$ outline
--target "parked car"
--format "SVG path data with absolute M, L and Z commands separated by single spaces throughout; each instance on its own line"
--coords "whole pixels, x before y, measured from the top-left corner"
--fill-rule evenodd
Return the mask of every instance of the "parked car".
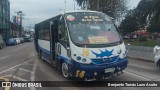
M 33 41 L 33 39 L 31 35 L 30 34 L 26 34 L 24 37 L 25 42 L 29 42 Z
M 7 43 L 7 46 L 12 46 L 17 45 L 17 42 L 15 38 L 11 38 L 7 41 L 6 45 Z
M 25 42 L 23 37 L 20 37 L 20 43 L 24 43 Z
M 2 49 L 4 44 L 3 38 L 1 34 L 0 36 L 0 49 Z
M 158 46 L 155 46 L 153 50 L 154 56 L 154 60 L 157 66 L 157 68 L 158 66 L 160 70 L 160 46 L 156 45 Z
M 20 45 L 20 40 L 21 42 L 20 38 L 15 38 L 18 45 L 19 43 Z

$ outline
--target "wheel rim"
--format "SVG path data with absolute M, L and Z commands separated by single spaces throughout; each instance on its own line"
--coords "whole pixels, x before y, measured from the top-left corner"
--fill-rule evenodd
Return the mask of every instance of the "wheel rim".
M 68 77 L 68 65 L 65 63 L 63 63 L 62 66 L 62 73 L 64 77 Z

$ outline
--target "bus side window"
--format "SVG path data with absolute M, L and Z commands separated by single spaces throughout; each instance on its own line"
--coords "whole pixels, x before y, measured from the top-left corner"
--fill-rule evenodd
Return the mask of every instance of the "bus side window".
M 66 28 L 66 25 L 64 19 L 63 17 L 59 22 L 58 32 L 59 30 L 58 34 L 59 32 L 59 40 L 64 42 L 68 42 L 68 36 Z

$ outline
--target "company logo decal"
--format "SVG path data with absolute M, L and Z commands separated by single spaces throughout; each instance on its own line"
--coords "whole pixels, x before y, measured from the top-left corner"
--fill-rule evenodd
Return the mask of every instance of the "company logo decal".
M 96 55 L 97 58 L 100 57 L 102 58 L 106 56 L 108 57 L 112 55 L 114 54 L 112 54 L 114 49 L 110 51 L 109 51 L 105 49 L 105 51 L 99 50 L 102 52 L 99 54 L 92 51 L 91 52 L 95 55 Z
M 83 50 L 82 55 L 85 56 L 89 56 L 89 49 L 87 48 L 83 48 Z
M 67 18 L 68 21 L 74 21 L 75 19 L 76 18 L 72 15 L 68 15 Z

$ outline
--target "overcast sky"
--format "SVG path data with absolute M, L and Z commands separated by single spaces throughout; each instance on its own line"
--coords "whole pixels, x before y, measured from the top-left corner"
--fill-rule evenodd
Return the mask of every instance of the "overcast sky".
M 65 10 L 65 0 L 8 0 L 10 1 L 11 17 L 17 14 L 14 12 L 21 11 L 22 11 L 24 15 L 23 24 L 25 27 L 29 27 L 30 25 L 32 26 L 36 23 L 38 23 L 46 19 L 50 18 L 59 13 L 63 11 L 64 8 Z M 66 0 L 67 11 L 68 10 L 74 10 L 74 0 Z M 138 3 L 141 0 L 130 0 L 129 4 L 128 2 L 128 6 L 131 10 L 134 7 L 136 7 Z M 79 8 L 76 4 L 76 9 L 80 9 Z

